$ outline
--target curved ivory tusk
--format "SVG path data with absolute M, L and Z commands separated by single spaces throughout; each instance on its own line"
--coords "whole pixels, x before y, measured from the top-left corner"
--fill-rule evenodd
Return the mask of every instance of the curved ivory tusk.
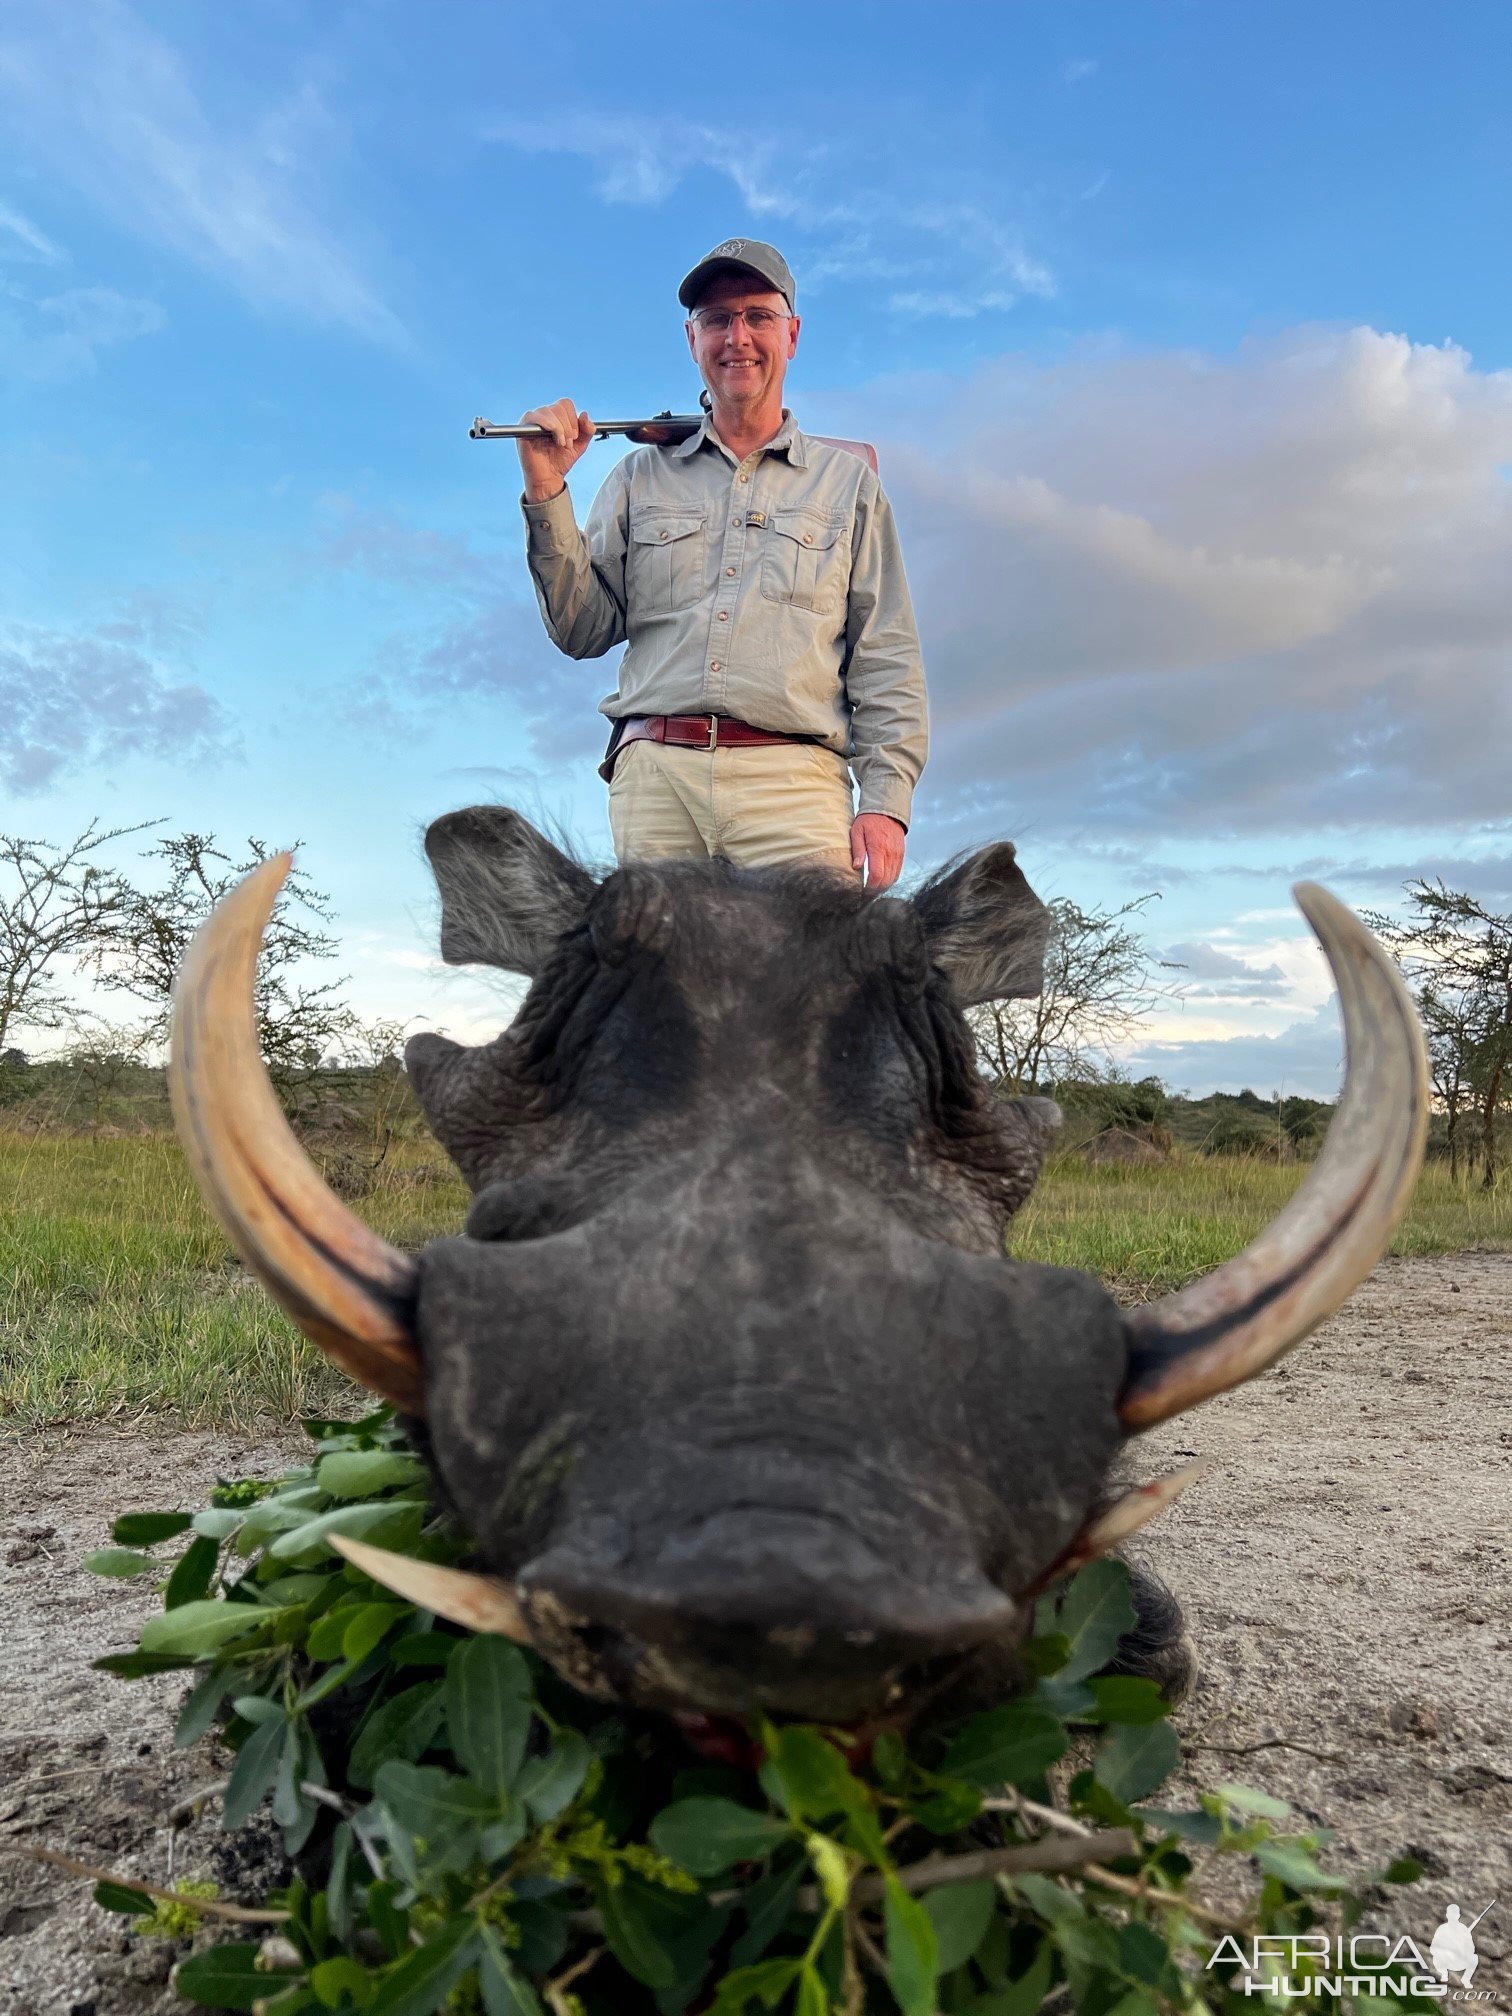
M 1206 1457 L 1190 1463 L 1175 1472 L 1130 1489 L 1095 1515 L 1040 1579 L 1031 1593 L 1038 1594 L 1052 1583 L 1109 1552 L 1163 1513 L 1178 1497 L 1210 1470 L 1216 1458 Z
M 423 1412 L 422 1371 L 412 1327 L 415 1262 L 380 1239 L 338 1201 L 297 1143 L 277 1103 L 261 1059 L 254 1014 L 254 978 L 262 934 L 293 860 L 287 853 L 271 857 L 220 901 L 193 939 L 176 985 L 169 1078 L 178 1134 L 201 1189 L 243 1259 L 302 1330 L 350 1375 L 408 1412 Z
M 1410 1196 L 1422 1162 L 1429 1112 L 1430 1082 L 1422 1033 L 1410 997 L 1394 963 L 1353 913 L 1317 884 L 1301 883 L 1292 891 L 1329 960 L 1340 998 L 1347 1050 L 1346 1082 L 1321 1155 L 1285 1209 L 1243 1253 L 1178 1292 L 1128 1312 L 1129 1376 L 1118 1407 L 1125 1425 L 1141 1430 L 1258 1374 L 1289 1350 L 1341 1304 L 1381 1257 Z
M 506 1637 L 523 1646 L 533 1643 L 520 1606 L 511 1586 L 497 1578 L 423 1562 L 333 1533 L 326 1535 L 329 1544 L 371 1579 L 408 1601 L 475 1632 Z

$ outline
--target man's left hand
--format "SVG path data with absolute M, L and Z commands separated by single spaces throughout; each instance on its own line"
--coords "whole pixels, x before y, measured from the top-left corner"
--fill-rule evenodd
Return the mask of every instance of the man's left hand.
M 874 891 L 886 890 L 897 881 L 903 865 L 907 832 L 902 823 L 888 815 L 876 813 L 861 813 L 853 820 L 850 831 L 852 866 L 858 873 L 865 868 L 867 887 Z

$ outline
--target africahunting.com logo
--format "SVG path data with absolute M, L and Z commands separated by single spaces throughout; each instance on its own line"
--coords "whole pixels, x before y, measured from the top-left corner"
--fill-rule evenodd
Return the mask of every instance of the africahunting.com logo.
M 1458 2002 L 1490 2002 L 1491 1992 L 1471 1987 L 1479 1964 L 1473 1931 L 1495 1906 L 1494 1900 L 1467 1922 L 1456 1903 L 1449 1903 L 1425 1953 L 1412 1937 L 1365 1932 L 1332 1938 L 1324 1934 L 1256 1935 L 1245 1948 L 1232 1934 L 1219 1941 L 1206 1966 L 1238 1965 L 1243 1971 L 1242 1987 L 1245 1994 L 1268 1994 L 1285 2000 L 1321 1994 L 1400 1997 L 1410 1993 Z

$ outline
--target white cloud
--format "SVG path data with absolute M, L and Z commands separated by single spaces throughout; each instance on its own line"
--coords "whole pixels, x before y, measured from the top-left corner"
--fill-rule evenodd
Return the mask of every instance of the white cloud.
M 1512 484 L 1512 372 L 1478 372 L 1465 352 L 1374 331 L 1302 329 L 1223 358 L 1193 353 L 1098 355 L 1047 366 L 1004 358 L 963 377 L 885 383 L 826 407 L 826 424 L 880 440 L 883 474 L 900 515 L 930 676 L 936 744 L 924 788 L 962 838 L 1010 824 L 1046 837 L 1113 841 L 1327 828 L 1442 832 L 1505 817 L 1512 727 Z
M 697 171 L 721 174 L 733 185 L 747 215 L 762 232 L 780 224 L 810 240 L 791 254 L 800 294 L 836 278 L 850 283 L 879 278 L 901 283 L 889 297 L 894 312 L 914 316 L 965 316 L 1007 311 L 1026 295 L 1053 296 L 1056 281 L 1046 263 L 1030 254 L 1011 218 L 1012 201 L 1000 188 L 974 198 L 960 195 L 958 165 L 936 176 L 930 166 L 927 136 L 908 152 L 906 191 L 857 177 L 858 151 L 838 128 L 827 141 L 780 129 L 765 115 L 744 132 L 680 118 L 606 114 L 580 108 L 549 117 L 501 116 L 485 125 L 482 138 L 528 152 L 572 155 L 593 164 L 596 192 L 608 203 L 661 204 Z
M 39 792 L 70 771 L 134 754 L 201 762 L 229 754 L 235 741 L 220 707 L 197 683 L 172 680 L 155 647 L 162 642 L 164 613 L 145 603 L 127 608 L 119 622 L 91 631 L 65 631 L 17 624 L 0 629 L 0 780 L 19 795 Z
M 300 143 L 321 124 L 318 96 L 307 83 L 295 84 L 287 104 L 267 110 L 244 132 L 204 107 L 175 48 L 116 0 L 75 0 L 67 8 L 20 0 L 0 37 L 0 107 L 13 134 L 52 175 L 70 184 L 126 231 L 169 249 L 231 286 L 255 307 L 349 328 L 378 341 L 402 342 L 402 331 L 349 251 L 349 233 L 322 219 L 307 190 Z
M 124 296 L 109 287 L 76 288 L 54 296 L 34 300 L 15 289 L 5 289 L 0 297 L 0 353 L 11 376 L 38 380 L 68 377 L 94 370 L 100 350 L 162 330 L 167 319 L 160 306 L 149 300 Z
M 1120 1058 L 1121 1065 L 1135 1075 L 1149 1072 L 1173 1087 L 1236 1092 L 1247 1087 L 1267 1097 L 1274 1092 L 1333 1100 L 1342 1083 L 1342 1041 L 1337 1006 L 1330 1000 L 1308 1018 L 1294 1022 L 1276 1034 L 1247 1033 L 1181 1041 L 1142 1041 Z
M 48 264 L 62 263 L 66 256 L 39 228 L 19 212 L 0 202 L 0 259 L 17 259 Z

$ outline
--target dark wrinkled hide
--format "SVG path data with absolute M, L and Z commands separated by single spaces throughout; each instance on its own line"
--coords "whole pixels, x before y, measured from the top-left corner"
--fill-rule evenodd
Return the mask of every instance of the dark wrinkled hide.
M 623 869 L 598 886 L 512 813 L 488 807 L 439 822 L 427 839 L 443 893 L 443 949 L 532 973 L 535 982 L 512 1028 L 476 1050 L 429 1035 L 411 1043 L 407 1063 L 432 1126 L 476 1192 L 465 1234 L 424 1252 L 419 1305 L 433 1461 L 488 1565 L 517 1577 L 539 1643 L 586 1690 L 647 1705 L 850 1719 L 1008 1669 L 1027 1622 L 1026 1595 L 1087 1519 L 1121 1434 L 1115 1411 L 1126 1351 L 1117 1307 L 1091 1277 L 1002 1259 L 1006 1222 L 1030 1192 L 1058 1116 L 1048 1102 L 995 1100 L 978 1078 L 958 1000 L 1033 990 L 1044 946 L 1044 914 L 1005 847 L 985 850 L 912 902 L 870 897 L 831 876 L 680 862 Z

